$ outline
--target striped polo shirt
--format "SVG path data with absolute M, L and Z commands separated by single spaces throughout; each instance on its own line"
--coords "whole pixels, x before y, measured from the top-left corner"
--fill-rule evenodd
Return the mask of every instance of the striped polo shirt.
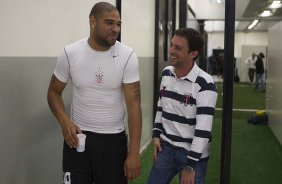
M 177 78 L 173 66 L 167 66 L 162 73 L 162 80 L 160 86 L 160 91 L 156 116 L 153 131 L 153 137 L 160 138 L 174 146 L 183 148 L 188 150 L 187 161 L 188 165 L 194 168 L 196 163 L 202 159 L 207 159 L 209 156 L 209 149 L 211 138 L 211 133 L 213 121 L 213 117 L 217 98 L 216 86 L 211 76 L 199 68 L 196 63 L 195 63 L 192 69 L 185 77 Z

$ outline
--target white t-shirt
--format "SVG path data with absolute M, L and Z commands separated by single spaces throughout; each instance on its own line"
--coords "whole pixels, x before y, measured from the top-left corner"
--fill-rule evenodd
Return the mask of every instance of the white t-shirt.
M 255 68 L 255 63 L 257 59 L 257 57 L 254 58 L 250 57 L 246 59 L 245 62 L 248 66 L 250 69 L 255 69 L 256 67 Z
M 140 80 L 139 78 L 138 59 L 135 53 L 132 49 L 117 41 L 108 51 L 94 51 L 89 45 L 86 38 L 65 47 L 58 59 L 54 74 L 62 82 L 66 83 L 70 80 L 72 81 L 73 89 L 73 97 L 71 107 L 71 119 L 83 130 L 99 133 L 118 133 L 124 130 L 124 100 L 122 86 L 123 83 L 132 83 Z

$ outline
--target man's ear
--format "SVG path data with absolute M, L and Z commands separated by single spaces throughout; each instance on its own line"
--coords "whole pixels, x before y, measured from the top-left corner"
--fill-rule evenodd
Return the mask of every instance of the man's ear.
M 197 57 L 198 55 L 198 51 L 192 51 L 191 53 L 190 51 L 190 56 L 194 58 L 193 59 Z
M 90 16 L 89 19 L 89 21 L 90 27 L 94 28 L 96 25 L 96 20 L 94 16 Z

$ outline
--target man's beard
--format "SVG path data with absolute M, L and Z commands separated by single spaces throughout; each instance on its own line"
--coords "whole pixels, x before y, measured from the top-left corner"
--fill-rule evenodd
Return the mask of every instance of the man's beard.
M 95 40 L 97 44 L 103 47 L 110 47 L 114 45 L 116 41 L 116 39 L 108 40 L 102 37 L 97 36 Z

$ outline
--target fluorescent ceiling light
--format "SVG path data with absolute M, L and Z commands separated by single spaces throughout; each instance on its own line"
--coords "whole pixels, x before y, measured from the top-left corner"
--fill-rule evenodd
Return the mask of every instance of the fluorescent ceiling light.
M 258 16 L 264 17 L 267 17 L 273 15 L 273 13 L 269 10 L 266 10 L 263 12 Z
M 249 30 L 253 28 L 258 22 L 257 18 L 256 20 L 253 21 L 251 25 L 248 26 L 248 28 Z
M 282 7 L 282 5 L 281 1 L 275 0 L 277 1 L 273 1 L 271 5 L 268 7 L 272 9 L 277 9 Z

